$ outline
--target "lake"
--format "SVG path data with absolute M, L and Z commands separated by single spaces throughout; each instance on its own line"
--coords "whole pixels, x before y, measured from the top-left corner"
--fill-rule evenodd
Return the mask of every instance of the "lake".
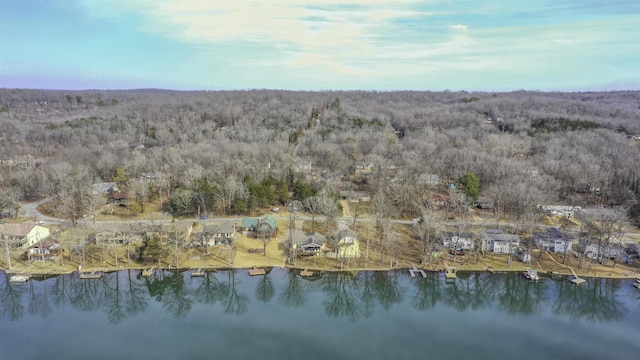
M 573 285 L 564 277 L 544 277 L 535 284 L 516 274 L 460 273 L 456 281 L 445 281 L 442 274 L 428 274 L 428 278 L 410 278 L 407 271 L 343 273 L 326 273 L 310 278 L 301 278 L 296 271 L 274 269 L 266 275 L 250 277 L 246 270 L 211 272 L 202 278 L 191 278 L 188 272 L 157 271 L 147 279 L 136 270 L 106 273 L 101 279 L 80 280 L 77 273 L 30 281 L 24 284 L 9 284 L 5 273 L 0 271 L 0 356 L 4 359 L 260 359 L 537 359 L 640 359 L 640 290 L 634 288 L 631 280 L 591 279 L 581 285 Z

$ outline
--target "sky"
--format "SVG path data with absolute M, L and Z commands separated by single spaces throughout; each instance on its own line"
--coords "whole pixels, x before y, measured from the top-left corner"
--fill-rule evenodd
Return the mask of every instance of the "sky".
M 370 90 L 495 91 L 528 90 L 551 91 L 627 90 L 640 89 L 640 0 L 630 0 L 261 0 L 0 0 L 0 87 L 78 90 L 160 88 L 182 90 L 273 89 L 306 90 Z

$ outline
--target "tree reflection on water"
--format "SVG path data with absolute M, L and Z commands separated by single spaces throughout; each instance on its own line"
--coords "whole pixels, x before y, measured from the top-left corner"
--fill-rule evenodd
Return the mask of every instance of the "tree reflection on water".
M 186 273 L 158 270 L 149 278 L 142 277 L 137 270 L 127 270 L 106 274 L 100 279 L 80 280 L 77 273 L 40 280 L 34 279 L 25 284 L 12 284 L 5 273 L 0 273 L 0 320 L 17 321 L 26 315 L 46 317 L 60 308 L 70 308 L 84 312 L 103 311 L 111 323 L 117 324 L 144 312 L 151 302 L 159 303 L 174 319 L 183 318 L 190 312 L 194 304 L 219 305 L 223 314 L 241 315 L 249 310 L 250 299 L 247 294 L 248 286 L 253 286 L 257 303 L 272 303 L 283 308 L 297 308 L 307 305 L 310 298 L 319 299 L 325 314 L 330 317 L 343 318 L 350 322 L 371 317 L 375 311 L 387 311 L 405 302 L 418 311 L 426 311 L 439 305 L 459 310 L 478 310 L 493 307 L 507 314 L 531 316 L 547 310 L 556 315 L 594 323 L 620 320 L 630 311 L 638 312 L 640 308 L 640 293 L 629 290 L 631 280 L 591 279 L 579 286 L 573 285 L 564 278 L 544 278 L 538 282 L 530 282 L 515 274 L 461 273 L 455 282 L 445 282 L 440 273 L 428 273 L 426 278 L 411 278 L 404 272 L 337 272 L 325 273 L 310 280 L 299 277 L 299 271 L 274 270 L 270 273 L 260 276 L 245 284 L 240 280 L 248 277 L 242 271 L 223 271 L 216 273 L 206 273 L 204 277 L 189 279 Z

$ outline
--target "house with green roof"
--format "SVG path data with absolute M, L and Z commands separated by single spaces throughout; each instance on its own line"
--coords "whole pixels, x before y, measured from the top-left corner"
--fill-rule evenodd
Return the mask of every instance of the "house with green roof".
M 256 237 L 273 237 L 277 235 L 277 224 L 275 219 L 272 215 L 267 215 L 259 220 L 256 229 Z
M 239 230 L 244 233 L 250 232 L 254 232 L 257 228 L 257 227 L 260 220 L 261 219 L 252 217 L 250 218 L 243 218 L 241 221 L 240 229 Z

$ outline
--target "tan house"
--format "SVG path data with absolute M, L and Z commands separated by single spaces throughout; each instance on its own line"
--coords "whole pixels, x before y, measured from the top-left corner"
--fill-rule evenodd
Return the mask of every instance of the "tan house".
M 89 239 L 99 245 L 108 245 L 134 243 L 141 243 L 143 239 L 142 232 L 134 227 L 123 224 L 111 224 L 98 228 L 97 230 Z
M 32 221 L 28 221 L 21 223 L 14 223 L 0 224 L 0 240 L 7 241 L 11 247 L 16 247 L 27 248 L 46 238 L 50 235 L 49 228 L 39 225 Z
M 236 229 L 236 223 L 232 222 L 227 222 L 225 223 L 207 224 L 204 229 L 201 236 L 201 242 L 203 246 L 210 246 L 222 244 L 226 244 L 228 245 L 233 244 L 235 239 Z
M 359 247 L 359 242 L 354 232 L 347 229 L 340 232 L 337 237 L 339 240 L 337 244 L 338 249 L 337 256 L 341 258 L 360 258 L 361 255 Z

